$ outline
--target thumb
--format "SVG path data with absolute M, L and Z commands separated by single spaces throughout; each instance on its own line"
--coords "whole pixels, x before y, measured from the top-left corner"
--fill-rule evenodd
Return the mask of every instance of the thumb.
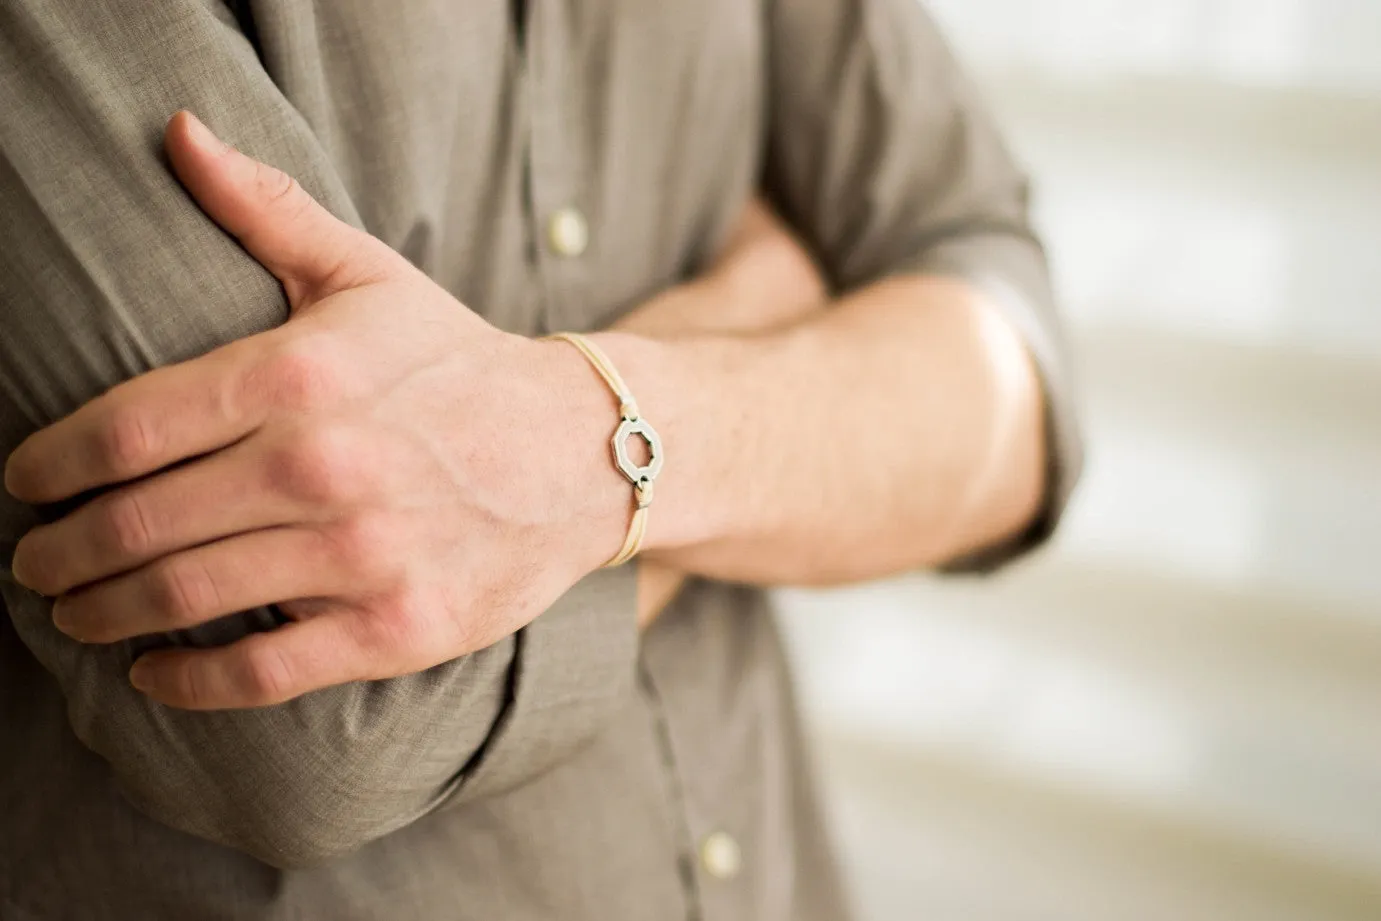
M 334 217 L 305 191 L 298 182 L 280 170 L 251 158 L 221 141 L 196 117 L 184 109 L 172 116 L 165 131 L 165 146 L 177 177 L 207 214 L 240 242 L 243 248 L 281 281 L 295 309 L 340 290 L 369 282 L 371 270 L 378 270 L 380 244 L 367 234 Z

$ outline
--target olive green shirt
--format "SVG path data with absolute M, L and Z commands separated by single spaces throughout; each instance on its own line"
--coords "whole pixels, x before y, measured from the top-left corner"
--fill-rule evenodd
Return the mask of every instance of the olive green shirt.
M 1029 342 L 1049 394 L 1050 500 L 1039 525 L 977 562 L 988 566 L 1040 540 L 1054 523 L 1079 461 L 1043 256 L 1027 224 L 1024 182 L 928 19 L 913 0 L 482 0 L 0 0 L 0 453 L 119 381 L 282 322 L 287 313 L 280 285 L 200 212 L 166 169 L 161 130 L 176 108 L 190 107 L 229 142 L 288 171 L 335 213 L 381 238 L 495 325 L 526 334 L 600 328 L 653 294 L 690 276 L 715 252 L 754 189 L 762 189 L 806 242 L 838 292 L 906 271 L 961 275 L 984 287 Z M 125 673 L 139 651 L 161 644 L 217 644 L 280 622 L 273 608 L 247 612 L 195 630 L 106 646 L 82 646 L 53 629 L 48 602 L 16 585 L 8 568 L 16 540 L 55 509 L 34 510 L 3 496 L 0 514 L 0 915 L 7 921 L 209 921 L 213 919 L 482 919 L 823 921 L 847 914 L 810 779 L 778 633 L 759 591 L 696 581 L 642 639 L 634 625 L 634 567 L 595 573 L 515 637 L 417 675 L 323 690 L 279 707 L 198 714 L 162 707 L 130 688 Z

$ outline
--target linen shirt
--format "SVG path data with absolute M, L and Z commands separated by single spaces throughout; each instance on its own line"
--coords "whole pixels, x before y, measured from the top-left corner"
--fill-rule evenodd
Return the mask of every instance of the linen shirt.
M 163 125 L 177 108 L 191 108 L 228 142 L 289 172 L 335 214 L 379 237 L 493 324 L 523 334 L 602 328 L 648 297 L 693 275 L 717 251 L 750 195 L 760 189 L 798 233 L 841 294 L 899 272 L 959 275 L 982 287 L 1026 339 L 1045 383 L 1051 451 L 1047 509 L 1031 532 L 971 563 L 994 565 L 1048 534 L 1079 465 L 1067 374 L 1041 250 L 1027 222 L 1025 182 L 925 12 L 911 0 L 330 0 L 3 0 L 0 4 L 0 453 L 119 381 L 285 321 L 281 286 L 199 210 L 170 174 L 160 148 Z M 125 675 L 135 656 L 154 645 L 223 643 L 282 621 L 269 607 L 182 632 L 109 645 L 80 645 L 52 627 L 49 602 L 15 584 L 9 566 L 16 540 L 61 509 L 30 509 L 5 496 L 0 506 L 0 906 L 5 920 L 480 919 L 827 921 L 847 914 L 815 795 L 779 637 L 762 593 L 748 588 L 695 580 L 642 638 L 635 629 L 634 566 L 592 574 L 529 626 L 494 646 L 414 675 L 323 690 L 278 707 L 193 714 L 158 705 L 132 689 Z

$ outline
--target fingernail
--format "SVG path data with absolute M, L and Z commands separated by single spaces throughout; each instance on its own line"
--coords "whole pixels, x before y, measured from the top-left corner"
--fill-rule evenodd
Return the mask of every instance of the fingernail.
M 23 561 L 23 556 L 17 548 L 12 557 L 10 567 L 12 577 L 19 585 L 32 591 L 34 591 L 30 582 L 29 574 Z
M 186 111 L 189 122 L 189 133 L 194 143 L 218 155 L 227 149 L 227 145 L 222 141 L 192 112 Z
M 66 596 L 59 596 L 53 603 L 51 618 L 56 628 L 69 637 L 83 644 L 90 642 L 81 634 L 80 621 L 73 619 L 70 608 L 70 602 L 66 600 Z
M 52 619 L 56 628 L 66 634 L 71 635 L 72 624 L 70 618 L 70 612 L 64 596 L 54 600 L 51 613 Z
M 16 583 L 24 588 L 30 588 L 18 558 L 17 557 L 12 560 L 10 567 L 11 575 Z
M 134 688 L 146 693 L 153 691 L 155 682 L 154 670 L 141 660 L 134 663 L 129 673 L 129 679 Z

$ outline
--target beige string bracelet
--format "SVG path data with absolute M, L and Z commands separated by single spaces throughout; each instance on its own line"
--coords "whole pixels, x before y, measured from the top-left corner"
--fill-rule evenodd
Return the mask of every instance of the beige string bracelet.
M 622 565 L 638 553 L 641 548 L 646 534 L 648 511 L 653 499 L 653 485 L 662 468 L 664 457 L 660 437 L 654 428 L 640 415 L 636 400 L 608 356 L 594 343 L 579 333 L 557 332 L 545 338 L 566 341 L 580 351 L 610 388 L 620 403 L 620 422 L 611 439 L 615 466 L 633 484 L 635 508 L 628 532 L 621 548 L 604 566 L 608 568 Z M 645 465 L 636 465 L 628 455 L 627 445 L 628 437 L 639 435 L 648 446 L 649 460 Z

